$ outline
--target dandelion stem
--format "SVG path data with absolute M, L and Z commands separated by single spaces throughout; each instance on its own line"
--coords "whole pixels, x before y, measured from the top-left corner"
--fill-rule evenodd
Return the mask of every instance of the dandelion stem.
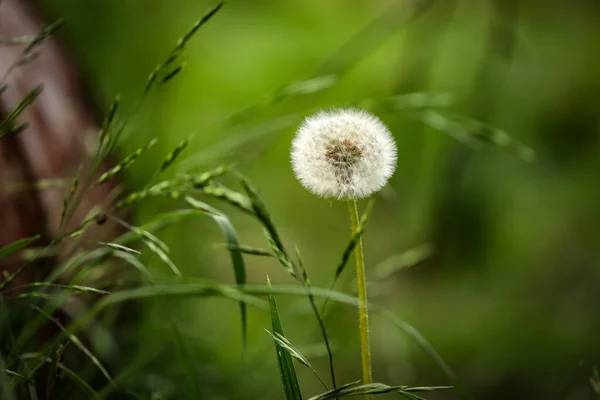
M 362 370 L 362 376 L 363 384 L 367 384 L 372 383 L 371 360 L 369 336 L 367 300 L 367 293 L 363 253 L 362 238 L 358 237 L 358 242 L 355 248 L 357 278 L 359 306 L 359 324 Z M 353 233 L 357 232 L 359 228 L 359 217 L 357 203 L 355 199 L 348 200 L 349 211 L 351 220 Z M 367 395 L 367 399 L 373 398 Z

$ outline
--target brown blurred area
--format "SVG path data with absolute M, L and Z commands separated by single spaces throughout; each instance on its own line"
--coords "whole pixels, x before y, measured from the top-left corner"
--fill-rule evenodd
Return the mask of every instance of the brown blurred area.
M 83 91 L 77 67 L 56 36 L 49 37 L 35 49 L 36 57 L 25 63 L 21 63 L 28 40 L 10 42 L 12 38 L 36 37 L 48 24 L 35 8 L 35 3 L 23 0 L 1 0 L 0 5 L 0 38 L 4 39 L 0 45 L 0 74 L 5 91 L 0 94 L 0 115 L 4 116 L 28 94 L 39 86 L 43 87 L 41 93 L 19 117 L 18 124 L 27 123 L 27 128 L 21 132 L 0 141 L 0 247 L 33 235 L 42 234 L 42 238 L 32 245 L 37 246 L 44 245 L 58 235 L 64 197 L 80 165 L 86 165 L 88 151 L 94 143 L 98 125 L 96 116 Z M 109 183 L 87 190 L 73 216 L 63 228 L 63 233 L 73 229 L 96 206 L 101 205 L 116 187 Z M 47 259 L 30 269 L 15 280 L 16 285 L 44 275 L 51 266 Z M 66 184 L 46 189 L 36 189 L 35 182 L 63 179 Z M 15 268 L 18 255 L 3 261 L 2 268 L 11 274 Z M 94 237 L 111 235 L 105 226 L 95 228 Z

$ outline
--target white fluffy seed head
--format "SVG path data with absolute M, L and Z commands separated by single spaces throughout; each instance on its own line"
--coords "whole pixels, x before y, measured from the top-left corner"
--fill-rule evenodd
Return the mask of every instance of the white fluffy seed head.
M 294 173 L 302 185 L 313 193 L 326 198 L 353 199 L 366 197 L 381 189 L 392 175 L 395 169 L 397 157 L 396 145 L 388 129 L 379 118 L 365 111 L 353 109 L 334 109 L 329 111 L 322 111 L 306 118 L 298 130 L 292 143 L 291 160 Z

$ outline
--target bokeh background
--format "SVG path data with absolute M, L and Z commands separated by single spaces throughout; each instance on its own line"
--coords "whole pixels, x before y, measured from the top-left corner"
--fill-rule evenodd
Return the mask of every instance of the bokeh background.
M 350 235 L 346 205 L 317 198 L 303 189 L 294 178 L 289 162 L 290 142 L 302 117 L 324 107 L 352 105 L 371 108 L 390 126 L 399 147 L 398 168 L 388 187 L 377 196 L 364 239 L 371 299 L 415 326 L 451 366 L 474 399 L 593 399 L 589 378 L 600 359 L 600 165 L 599 116 L 600 94 L 600 5 L 597 1 L 409 0 L 333 0 L 239 1 L 229 2 L 191 41 L 182 57 L 187 63 L 181 74 L 151 96 L 133 120 L 118 149 L 123 156 L 158 136 L 161 143 L 126 172 L 127 190 L 142 189 L 164 156 L 182 139 L 195 133 L 191 146 L 170 173 L 203 171 L 232 161 L 259 188 L 288 244 L 298 246 L 314 286 L 328 285 Z M 154 398 L 189 398 L 188 360 L 193 360 L 199 389 L 205 399 L 283 399 L 272 340 L 264 330 L 270 325 L 267 311 L 250 309 L 247 360 L 242 361 L 238 305 L 220 299 L 147 301 L 121 310 L 120 323 L 108 328 L 120 350 L 103 360 L 125 387 L 150 389 Z M 125 109 L 133 107 L 150 71 L 169 54 L 177 39 L 215 3 L 202 0 L 42 0 L 47 15 L 67 18 L 67 27 L 59 33 L 82 69 L 89 98 L 102 114 L 118 93 Z M 410 338 L 374 314 L 371 321 L 375 380 L 391 384 L 424 385 L 448 384 L 447 378 Z M 194 219 L 166 229 L 159 236 L 172 248 L 171 257 L 186 275 L 233 283 L 232 268 L 219 231 L 210 219 Z M 453 102 L 440 112 L 471 118 L 502 130 L 523 146 L 487 143 L 460 125 L 438 130 L 425 123 L 411 96 L 407 108 L 390 106 L 390 98 L 415 92 L 452 95 Z M 323 376 L 327 376 L 327 362 L 318 328 L 304 297 L 278 296 L 286 336 L 308 356 Z M 335 348 L 334 358 L 339 381 L 350 382 L 361 377 L 355 309 L 333 304 L 325 321 Z M 247 257 L 249 283 L 293 282 L 274 260 Z M 254 221 L 226 207 L 243 244 L 267 247 L 261 230 Z M 318 92 L 279 100 L 273 94 L 291 83 L 324 76 L 328 87 Z M 138 224 L 163 211 L 184 207 L 180 201 L 163 199 L 145 202 L 134 210 L 130 220 Z M 312 374 L 298 367 L 304 395 L 317 394 L 321 388 Z M 352 264 L 339 281 L 338 289 L 353 293 Z M 154 272 L 167 268 L 154 256 L 143 260 Z M 432 393 L 431 399 L 457 399 L 455 392 Z M 445 96 L 421 96 L 422 100 L 447 103 Z M 166 319 L 172 315 L 182 335 L 176 335 Z M 181 354 L 179 340 L 184 340 L 189 354 Z

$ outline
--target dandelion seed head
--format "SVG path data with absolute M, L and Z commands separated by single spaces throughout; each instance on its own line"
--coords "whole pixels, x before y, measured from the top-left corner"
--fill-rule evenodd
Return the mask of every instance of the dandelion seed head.
M 319 112 L 306 118 L 298 130 L 292 143 L 291 158 L 294 173 L 302 185 L 313 193 L 323 197 L 345 199 L 366 197 L 381 189 L 392 175 L 396 165 L 396 146 L 393 138 L 388 129 L 379 118 L 365 111 L 353 109 L 336 109 Z

